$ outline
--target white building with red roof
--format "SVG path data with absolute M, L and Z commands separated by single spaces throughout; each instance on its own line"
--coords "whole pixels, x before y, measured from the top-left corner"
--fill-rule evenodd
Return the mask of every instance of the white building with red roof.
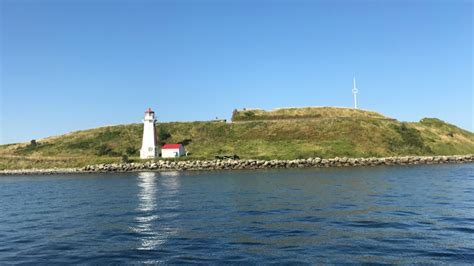
M 164 158 L 174 158 L 184 156 L 186 152 L 184 146 L 181 144 L 166 144 L 162 146 L 161 151 L 161 156 Z

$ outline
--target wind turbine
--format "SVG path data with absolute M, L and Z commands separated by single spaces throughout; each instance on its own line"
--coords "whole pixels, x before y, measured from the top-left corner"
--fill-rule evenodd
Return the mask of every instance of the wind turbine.
M 356 87 L 356 80 L 354 76 L 353 83 L 353 87 L 352 92 L 354 96 L 354 108 L 357 109 L 357 97 L 358 89 Z

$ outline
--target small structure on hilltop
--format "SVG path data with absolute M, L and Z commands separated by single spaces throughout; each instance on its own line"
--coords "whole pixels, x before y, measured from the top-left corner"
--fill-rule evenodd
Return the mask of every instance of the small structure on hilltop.
M 353 87 L 352 91 L 354 98 L 354 109 L 357 109 L 357 96 L 358 90 L 356 86 L 356 80 L 354 76 L 353 83 Z
M 140 158 L 143 159 L 153 158 L 157 157 L 157 144 L 156 133 L 155 122 L 156 124 L 155 113 L 149 107 L 145 113 L 143 124 L 144 122 L 143 135 L 142 146 L 140 152 Z
M 186 153 L 184 146 L 181 144 L 166 144 L 162 146 L 161 151 L 161 156 L 164 158 L 175 158 L 180 157 L 185 155 Z

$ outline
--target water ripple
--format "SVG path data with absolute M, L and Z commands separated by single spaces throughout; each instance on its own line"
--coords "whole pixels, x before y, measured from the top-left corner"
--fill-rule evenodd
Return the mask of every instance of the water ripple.
M 473 164 L 457 165 L 339 169 L 294 169 L 270 171 L 131 173 L 106 175 L 24 176 L 20 179 L 0 178 L 0 264 L 247 264 L 470 264 L 474 259 L 474 199 Z

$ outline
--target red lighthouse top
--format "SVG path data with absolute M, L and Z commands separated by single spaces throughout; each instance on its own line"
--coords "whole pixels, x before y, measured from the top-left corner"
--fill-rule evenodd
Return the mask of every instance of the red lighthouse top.
M 150 108 L 148 108 L 145 112 L 145 114 L 150 113 L 154 113 L 154 111 Z

